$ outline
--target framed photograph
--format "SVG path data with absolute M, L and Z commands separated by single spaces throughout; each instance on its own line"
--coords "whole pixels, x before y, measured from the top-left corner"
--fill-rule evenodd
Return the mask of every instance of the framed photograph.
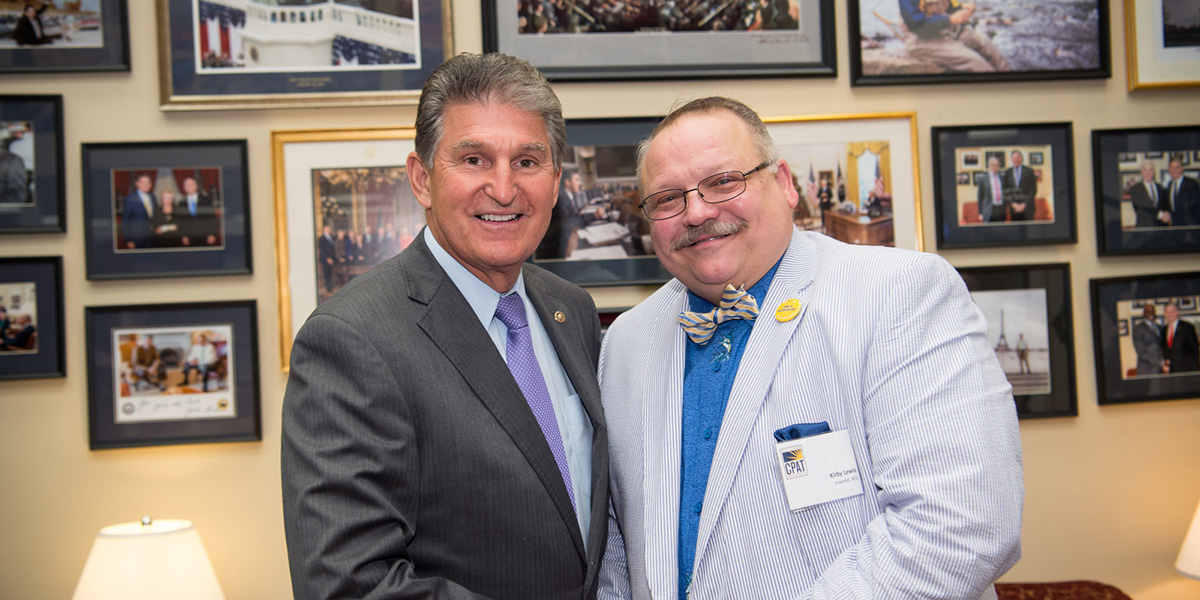
M 52 2 L 48 0 L 30 0 L 19 2 L 7 2 L 0 9 L 0 73 L 66 72 L 71 71 L 130 71 L 126 0 L 85 0 Z
M 1172 127 L 1099 130 L 1092 131 L 1092 150 L 1098 248 L 1099 255 L 1154 254 L 1200 251 L 1200 170 L 1187 168 L 1200 145 L 1200 125 Z
M 414 150 L 413 128 L 300 131 L 277 131 L 272 133 L 272 152 L 275 198 L 276 250 L 282 365 L 287 371 L 292 339 L 312 311 L 347 282 L 406 248 L 425 225 L 424 210 L 411 191 L 406 165 L 407 155 Z
M 22 257 L 18 258 L 0 258 L 0 380 L 65 377 L 63 313 L 62 257 Z
M 916 118 L 914 113 L 880 113 L 871 114 L 764 118 L 781 154 L 790 166 L 800 197 L 794 216 L 794 223 L 801 229 L 818 231 L 847 243 L 890 246 L 923 251 L 916 136 Z
M 90 449 L 261 440 L 256 301 L 247 301 L 87 307 L 85 317 L 87 334 Z
M 497 51 L 527 59 L 554 81 L 593 80 L 789 76 L 836 76 L 834 0 L 777 0 L 755 3 L 664 3 L 653 8 L 613 5 L 539 2 L 534 0 L 482 0 L 485 51 Z
M 1017 3 L 1004 0 L 987 0 L 979 2 L 924 2 L 889 0 L 849 0 L 851 85 L 869 85 L 1104 78 L 1111 76 L 1108 1 L 1084 0 L 1075 2 Z M 1053 22 L 1053 34 L 1046 29 Z
M 938 247 L 943 249 L 995 246 L 1076 243 L 1076 220 L 1072 125 L 1068 123 L 1042 123 L 940 127 L 932 127 L 935 212 Z M 982 153 L 985 160 L 982 170 L 969 185 L 956 182 L 955 169 L 963 154 Z
M 1186 0 L 1125 0 L 1126 44 L 1128 87 L 1129 91 L 1151 89 L 1177 88 L 1200 86 L 1200 21 L 1195 4 Z
M 988 339 L 1012 388 L 1019 418 L 1069 416 L 1077 416 L 1070 275 L 1068 264 L 1035 265 L 969 268 L 959 269 L 973 299 L 985 316 L 988 327 Z
M 61 95 L 31 96 L 0 95 L 0 233 L 65 233 L 64 203 L 65 197 L 63 158 L 63 112 Z
M 532 258 L 534 263 L 576 284 L 588 286 L 654 284 L 667 281 L 672 277 L 656 258 L 650 239 L 649 222 L 638 207 L 643 195 L 638 188 L 636 176 L 636 150 L 638 143 L 652 131 L 659 118 L 628 118 L 624 119 L 587 119 L 569 120 L 567 124 L 567 151 L 564 156 L 562 182 L 548 232 Z
M 1194 272 L 1090 280 L 1090 288 L 1099 404 L 1125 403 L 1196 397 L 1200 384 L 1200 351 L 1197 340 L 1197 329 L 1200 325 L 1200 313 L 1197 309 L 1197 299 L 1200 295 L 1200 271 Z M 1129 335 L 1122 335 L 1119 323 L 1129 320 Z
M 205 0 L 158 0 L 161 107 L 165 110 L 272 108 L 320 105 L 362 105 L 415 104 L 425 80 L 437 66 L 452 55 L 452 33 L 449 0 L 334 2 L 220 2 Z
M 247 274 L 252 273 L 249 189 L 246 140 L 208 140 L 204 141 L 126 143 L 91 143 L 82 145 L 83 180 L 88 280 Z

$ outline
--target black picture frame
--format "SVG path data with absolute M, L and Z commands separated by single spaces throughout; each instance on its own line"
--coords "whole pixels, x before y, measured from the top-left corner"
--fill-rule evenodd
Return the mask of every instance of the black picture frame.
M 672 278 L 653 253 L 649 240 L 649 223 L 638 207 L 641 197 L 636 180 L 636 145 L 657 125 L 658 117 L 614 119 L 574 119 L 567 122 L 567 151 L 563 166 L 564 180 L 570 178 L 572 171 L 579 171 L 584 186 L 581 195 L 587 198 L 585 206 L 578 207 L 574 216 L 569 214 L 570 204 L 561 187 L 558 203 L 545 238 L 530 261 L 578 285 L 591 286 L 657 284 Z M 569 246 L 574 249 L 570 254 L 565 249 Z M 571 237 L 578 241 L 571 247 Z
M 21 46 L 13 45 L 0 48 L 0 73 L 76 72 L 91 71 L 130 71 L 127 0 L 96 0 L 95 4 L 99 10 L 99 16 L 89 9 L 65 14 L 58 6 L 42 15 L 46 34 L 53 41 L 45 45 Z M 66 40 L 68 34 L 72 39 Z
M 92 450 L 111 448 L 262 440 L 256 303 L 252 300 L 216 302 L 87 307 L 85 313 L 88 362 L 89 445 Z M 216 359 L 208 370 L 182 369 L 192 355 L 191 345 L 201 346 L 208 343 L 212 347 L 196 354 L 198 360 Z M 133 348 L 150 337 L 159 365 L 136 360 Z M 193 375 L 199 374 L 204 387 L 198 391 Z M 215 388 L 207 392 L 210 380 Z
M 935 212 L 937 243 L 940 249 L 1073 243 L 1077 242 L 1072 123 L 1031 123 L 932 127 Z M 1011 220 L 1012 207 L 1019 205 L 1009 203 L 1018 194 L 1002 191 L 1003 206 L 1005 218 L 988 221 L 979 203 L 980 182 L 988 183 L 988 161 L 984 161 L 981 174 L 966 187 L 956 184 L 957 153 L 980 151 L 990 158 L 989 153 L 1003 152 L 1005 159 L 1001 161 L 1001 176 L 1013 168 L 1011 156 L 1016 152 L 1022 153 L 1023 169 L 1033 172 L 1037 182 L 1034 191 L 1034 202 L 1024 204 L 1023 220 Z M 1041 152 L 1046 164 L 1031 166 L 1026 158 L 1032 152 Z M 1015 188 L 1014 192 L 1028 194 Z
M 1130 403 L 1197 397 L 1200 393 L 1200 371 L 1177 373 L 1154 372 L 1153 348 L 1141 342 L 1134 342 L 1143 335 L 1138 329 L 1147 322 L 1144 312 L 1149 304 L 1155 306 L 1155 325 L 1160 326 L 1158 348 L 1162 351 L 1162 326 L 1165 306 L 1171 300 L 1192 308 L 1180 311 L 1180 319 L 1193 323 L 1193 328 L 1200 324 L 1200 313 L 1197 309 L 1196 299 L 1200 294 L 1200 271 L 1095 279 L 1089 281 L 1099 405 Z M 1130 336 L 1120 336 L 1119 320 L 1130 319 L 1132 332 Z M 1138 346 L 1148 353 L 1144 364 L 1139 365 Z M 1154 335 L 1152 330 L 1144 334 L 1148 339 Z
M 959 268 L 959 272 L 988 323 L 990 342 L 1011 384 L 1019 418 L 1078 416 L 1076 392 L 1070 270 L 1069 263 Z M 1020 340 L 1027 331 L 1029 335 L 1026 353 L 1027 373 L 1020 360 Z M 1014 333 L 1013 322 L 1019 330 L 1011 341 L 1006 334 Z
M 246 10 L 188 0 L 157 0 L 160 59 L 160 107 L 164 110 L 192 110 L 416 104 L 425 81 L 435 68 L 453 55 L 450 0 L 413 0 L 413 16 L 389 14 L 349 5 L 331 3 L 276 5 L 252 2 Z M 258 33 L 250 42 L 236 30 L 253 26 Z M 217 22 L 222 31 L 210 39 L 206 23 Z M 296 37 L 299 30 L 311 37 L 288 47 L 285 42 Z M 343 30 L 364 30 L 358 38 L 342 35 Z M 330 66 L 336 53 L 346 66 Z M 236 51 L 231 40 L 243 40 L 245 46 Z M 216 39 L 221 46 L 219 53 L 207 40 Z M 314 54 L 316 48 L 328 44 L 328 48 Z
M 756 31 L 741 30 L 701 31 L 692 28 L 710 29 L 717 20 L 747 16 L 737 3 L 727 3 L 716 10 L 692 18 L 682 10 L 670 22 L 661 20 L 649 25 L 638 23 L 606 23 L 580 6 L 566 16 L 550 15 L 545 33 L 520 32 L 522 0 L 482 0 L 484 51 L 497 51 L 527 59 L 553 81 L 678 79 L 693 78 L 795 76 L 837 76 L 833 0 L 797 0 L 798 24 L 781 29 Z M 793 23 L 797 20 L 780 10 L 778 20 L 770 17 L 770 23 Z M 557 31 L 577 27 L 571 23 L 582 23 L 576 33 Z
M 0 95 L 0 127 L 4 146 L 0 150 L 0 165 L 4 170 L 4 186 L 0 187 L 0 234 L 21 233 L 65 233 L 65 194 L 63 158 L 63 100 L 61 95 Z M 25 173 L 25 197 L 18 200 L 9 184 L 8 168 L 18 160 Z
M 90 143 L 82 144 L 83 186 L 88 280 L 251 274 L 252 270 L 249 185 L 246 140 L 204 140 L 200 141 L 158 142 Z M 133 189 L 135 180 L 150 174 L 153 186 L 150 202 L 157 212 L 150 219 L 144 209 L 123 214 L 127 198 L 137 198 Z M 199 225 L 188 225 L 182 193 L 187 178 L 197 181 L 203 197 L 198 215 L 207 219 Z M 160 233 L 155 217 L 162 216 L 160 195 L 167 189 L 174 190 L 175 229 Z
M 4 307 L 11 329 L 0 323 L 0 380 L 48 378 L 65 377 L 62 269 L 62 258 L 57 256 L 0 258 L 0 307 Z M 29 316 L 29 323 L 21 324 L 21 316 Z M 28 305 L 32 302 L 33 311 Z
M 849 26 L 851 82 L 852 86 L 1023 81 L 1109 78 L 1111 74 L 1109 3 L 1105 0 L 1093 0 L 1094 6 L 1030 4 L 1024 7 L 996 6 L 980 3 L 978 9 L 985 12 L 973 15 L 965 25 L 945 27 L 945 15 L 937 15 L 920 26 L 938 29 L 934 39 L 952 35 L 954 43 L 974 34 L 993 47 L 1012 70 L 996 71 L 996 62 L 970 50 L 965 41 L 959 52 L 947 52 L 947 42 L 923 47 L 902 16 L 902 5 L 911 5 L 916 12 L 918 3 L 893 0 L 848 0 L 847 7 Z M 1052 37 L 1037 26 L 1049 22 L 1062 25 Z M 941 61 L 915 55 L 927 47 L 940 55 Z M 1043 14 L 1028 14 L 1021 11 L 1038 10 Z
M 1200 151 L 1200 124 L 1162 127 L 1092 130 L 1092 151 L 1098 255 L 1164 254 L 1200 251 L 1200 221 L 1181 225 L 1177 218 L 1171 226 L 1159 226 L 1154 216 L 1146 215 L 1139 221 L 1132 192 L 1138 182 L 1142 165 L 1150 162 L 1159 184 L 1164 183 L 1159 174 L 1164 173 L 1172 157 L 1181 156 L 1191 163 L 1190 158 Z M 1200 171 L 1184 167 L 1184 176 L 1194 180 L 1200 179 Z M 1191 207 L 1190 213 L 1200 218 L 1200 198 Z

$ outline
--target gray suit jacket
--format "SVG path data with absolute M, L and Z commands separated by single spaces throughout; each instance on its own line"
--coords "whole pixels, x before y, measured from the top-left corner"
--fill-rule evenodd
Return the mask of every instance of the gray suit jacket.
M 594 426 L 591 505 L 592 517 L 586 553 L 578 523 L 554 457 L 505 362 L 461 295 L 418 235 L 407 250 L 355 279 L 311 314 L 294 342 L 283 414 L 282 467 L 284 515 L 293 588 L 298 600 L 334 598 L 465 598 L 562 599 L 595 597 L 598 562 L 605 545 L 608 467 L 607 436 L 595 376 L 600 336 L 594 304 L 586 292 L 532 265 L 524 266 L 526 292 L 545 325 L 556 351 Z M 557 310 L 567 316 L 561 324 L 552 317 Z

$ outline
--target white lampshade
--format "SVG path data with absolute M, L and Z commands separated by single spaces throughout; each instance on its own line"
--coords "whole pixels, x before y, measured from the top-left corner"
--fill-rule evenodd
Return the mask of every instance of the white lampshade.
M 1200 505 L 1198 505 L 1196 514 L 1194 515 L 1189 529 L 1179 553 L 1175 567 L 1178 573 L 1189 578 L 1200 579 Z
M 103 528 L 97 536 L 75 590 L 73 600 L 157 600 L 168 598 L 175 600 L 225 600 L 197 530 L 189 520 L 160 520 L 151 522 L 148 518 L 140 522 L 124 523 Z

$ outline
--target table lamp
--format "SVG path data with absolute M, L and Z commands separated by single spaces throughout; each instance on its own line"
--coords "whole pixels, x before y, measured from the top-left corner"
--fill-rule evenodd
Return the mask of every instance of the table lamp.
M 1196 514 L 1194 515 L 1189 529 L 1179 553 L 1176 564 L 1176 569 L 1179 574 L 1194 579 L 1200 579 L 1200 505 L 1198 505 Z
M 95 540 L 74 593 L 73 600 L 142 600 L 170 598 L 174 600 L 224 600 L 224 596 L 197 531 L 190 521 L 169 519 L 154 521 L 145 516 L 141 522 L 123 523 L 102 528 Z

